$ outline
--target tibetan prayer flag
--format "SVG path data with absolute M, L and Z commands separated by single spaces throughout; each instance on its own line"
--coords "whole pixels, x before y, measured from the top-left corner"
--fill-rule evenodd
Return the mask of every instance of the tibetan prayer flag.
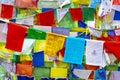
M 28 29 L 20 25 L 13 23 L 8 23 L 8 27 L 7 38 L 6 48 L 16 51 L 21 52 L 22 50 L 22 45 L 23 47 L 24 38 L 27 30 Z
M 23 75 L 32 76 L 32 65 L 19 64 L 16 64 L 16 74 Z
M 70 32 L 69 28 L 65 28 L 57 27 L 52 27 L 52 32 L 58 34 L 60 34 L 68 36 L 69 34 L 69 30 Z
M 69 10 L 73 21 L 83 20 L 82 19 L 82 9 L 80 8 L 70 8 Z
M 95 12 L 93 8 L 88 8 L 84 7 L 86 8 L 82 8 L 82 12 L 83 20 L 88 21 L 93 21 L 94 19 L 94 12 Z
M 46 54 L 50 56 L 54 56 L 63 48 L 65 39 L 65 36 L 57 34 L 51 33 L 47 33 L 46 42 L 45 50 L 45 54 Z
M 36 40 L 34 44 L 34 49 L 33 47 L 34 52 L 44 51 L 46 42 L 45 40 Z
M 67 69 L 65 68 L 51 68 L 51 72 L 50 77 L 53 78 L 66 78 L 67 76 Z
M 84 51 L 85 43 L 85 39 L 80 38 L 68 37 L 67 38 L 65 46 L 65 49 L 64 62 L 72 63 L 77 64 L 82 64 L 82 62 Z
M 32 28 L 30 28 L 29 27 L 28 32 L 27 38 L 35 39 L 42 40 L 46 39 L 46 32 Z
M 44 66 L 44 52 L 42 51 L 43 52 L 38 52 L 33 54 L 33 66 Z
M 104 42 L 102 41 L 91 40 L 87 40 L 86 45 L 86 64 L 91 65 L 98 66 L 102 66 L 103 64 L 103 46 Z
M 36 18 L 37 18 L 38 25 L 45 26 L 55 26 L 55 21 L 54 14 L 53 10 L 48 10 L 50 11 L 46 11 L 41 13 L 36 14 Z
M 33 8 L 37 7 L 37 1 L 39 0 L 26 0 L 28 1 L 24 0 L 16 0 L 15 5 L 17 6 L 15 7 L 22 8 Z
M 2 4 L 1 15 L 2 18 L 11 19 L 12 18 L 13 10 L 13 6 L 11 5 Z
M 120 20 L 120 11 L 115 11 L 114 18 L 114 20 Z

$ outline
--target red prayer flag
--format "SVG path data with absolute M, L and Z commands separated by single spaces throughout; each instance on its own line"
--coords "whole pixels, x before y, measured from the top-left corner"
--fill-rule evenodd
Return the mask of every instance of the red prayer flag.
M 104 44 L 104 48 L 107 53 L 113 53 L 113 54 L 120 62 L 120 42 L 114 42 L 106 41 Z
M 2 18 L 11 19 L 12 18 L 13 10 L 13 6 L 12 5 L 2 4 L 1 15 Z
M 120 0 L 113 0 L 113 3 L 111 4 L 115 5 L 119 5 L 120 7 Z
M 21 8 L 36 8 L 37 6 L 37 4 L 38 0 L 16 0 L 15 3 L 16 7 Z
M 83 20 L 82 19 L 82 9 L 80 8 L 70 8 L 69 10 L 73 21 Z
M 36 14 L 36 18 L 37 18 L 38 25 L 47 26 L 55 26 L 55 23 L 54 14 L 53 10 L 48 10 L 50 11 L 41 12 L 43 13 Z
M 22 45 L 23 47 L 24 38 L 27 30 L 28 29 L 20 25 L 13 23 L 8 23 L 8 27 L 7 38 L 6 48 L 20 52 L 22 51 Z

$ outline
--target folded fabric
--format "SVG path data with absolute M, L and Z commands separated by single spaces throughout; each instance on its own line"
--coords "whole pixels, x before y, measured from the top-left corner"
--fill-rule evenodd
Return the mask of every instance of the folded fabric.
M 83 20 L 82 19 L 82 9 L 80 8 L 70 8 L 69 10 L 73 21 Z
M 64 62 L 72 63 L 77 64 L 82 64 L 83 54 L 84 54 L 85 40 L 84 39 L 71 37 L 67 37 L 66 44 L 65 45 L 65 49 Z M 79 46 L 80 45 L 82 46 Z
M 28 33 L 27 38 L 32 39 L 45 40 L 46 38 L 46 32 L 44 31 L 38 30 L 33 28 L 29 28 L 28 31 Z
M 43 52 L 38 52 L 33 54 L 33 66 L 44 66 L 44 52 L 42 51 Z
M 19 64 L 16 64 L 16 74 L 23 75 L 32 76 L 32 65 Z
M 104 42 L 102 41 L 91 40 L 87 40 L 86 45 L 86 64 L 90 65 L 99 66 L 103 66 L 103 46 Z
M 37 18 L 38 25 L 47 26 L 55 26 L 55 21 L 54 14 L 53 10 L 48 10 L 50 11 L 46 11 L 41 13 L 36 14 L 36 18 Z
M 114 42 L 106 41 L 104 44 L 104 48 L 107 54 L 108 53 L 112 53 L 120 62 L 120 57 L 119 53 L 120 47 L 120 42 Z
M 1 15 L 2 18 L 11 19 L 12 18 L 13 10 L 13 6 L 12 5 L 2 4 Z
M 48 55 L 49 56 L 54 56 L 63 48 L 65 39 L 65 36 L 57 34 L 51 33 L 47 33 L 46 40 L 46 44 L 44 53 Z
M 27 30 L 28 29 L 20 25 L 13 23 L 8 23 L 8 27 L 7 38 L 6 48 L 20 52 L 22 51 L 22 45 L 23 47 L 24 38 Z

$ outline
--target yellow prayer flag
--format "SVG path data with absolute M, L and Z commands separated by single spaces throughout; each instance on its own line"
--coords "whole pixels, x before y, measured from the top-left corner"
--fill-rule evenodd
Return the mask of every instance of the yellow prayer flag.
M 50 56 L 55 56 L 58 52 L 58 51 L 62 49 L 64 44 L 65 38 L 65 36 L 63 35 L 56 34 L 48 32 L 46 38 L 46 42 L 45 49 L 44 53 Z
M 108 37 L 108 36 L 107 32 L 102 32 L 102 36 L 104 37 Z
M 44 51 L 45 46 L 46 42 L 46 40 L 36 40 L 34 44 L 34 52 Z
M 20 61 L 32 61 L 32 57 L 31 59 L 30 55 L 20 55 Z
M 87 6 L 90 2 L 90 0 L 72 0 L 73 3 L 80 4 L 87 4 Z
M 110 24 L 111 20 L 110 14 L 109 14 L 105 16 L 107 21 L 108 22 L 109 22 Z
M 13 51 L 6 48 L 5 47 L 6 44 L 1 42 L 0 43 L 0 52 L 5 52 L 3 53 L 11 54 L 12 56 L 13 52 Z
M 65 68 L 51 68 L 51 72 L 50 77 L 53 78 L 66 78 L 67 76 L 67 69 Z

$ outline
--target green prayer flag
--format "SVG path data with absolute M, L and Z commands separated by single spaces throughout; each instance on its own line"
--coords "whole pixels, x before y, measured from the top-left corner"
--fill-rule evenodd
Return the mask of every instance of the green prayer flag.
M 42 77 L 50 77 L 50 68 L 42 67 L 34 67 L 33 72 L 33 76 L 35 76 L 36 80 L 41 80 Z
M 108 65 L 107 67 L 106 65 L 106 70 L 109 71 L 118 71 L 118 65 Z
M 93 8 L 89 8 L 85 7 L 86 8 L 82 8 L 82 12 L 83 20 L 86 21 L 93 21 L 94 19 L 94 14 L 95 10 Z
M 46 38 L 46 32 L 32 28 L 29 28 L 28 31 L 27 39 L 28 38 L 41 40 L 45 40 Z

